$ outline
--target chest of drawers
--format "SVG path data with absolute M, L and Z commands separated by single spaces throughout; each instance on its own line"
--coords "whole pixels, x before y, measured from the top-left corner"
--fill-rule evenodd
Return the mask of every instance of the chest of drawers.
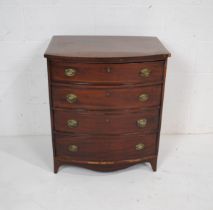
M 54 162 L 54 172 L 57 173 L 59 167 L 64 164 L 72 164 L 100 171 L 111 171 L 125 168 L 140 162 L 149 162 L 155 172 L 156 169 L 162 112 L 163 98 L 167 59 L 170 55 L 157 38 L 153 37 L 97 36 L 54 36 L 51 41 L 45 53 L 47 60 L 48 70 L 50 105 Z

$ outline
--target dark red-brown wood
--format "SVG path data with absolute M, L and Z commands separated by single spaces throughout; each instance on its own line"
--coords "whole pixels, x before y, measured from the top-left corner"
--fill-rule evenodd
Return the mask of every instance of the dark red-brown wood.
M 71 164 L 99 171 L 112 171 L 125 168 L 138 163 L 147 162 L 151 164 L 153 171 L 157 170 L 157 159 L 159 144 L 164 89 L 165 85 L 166 69 L 167 57 L 171 55 L 163 46 L 156 37 L 133 37 L 79 36 L 54 36 L 45 54 L 48 60 L 48 77 L 49 87 L 52 134 L 54 162 L 54 173 L 58 171 L 59 166 L 66 164 Z M 73 118 L 79 122 L 77 128 L 69 128 L 66 121 Z M 67 102 L 66 95 L 72 93 L 78 97 L 77 101 L 71 104 Z M 65 68 L 74 68 L 76 71 L 76 75 L 72 77 L 65 76 Z M 137 127 L 137 120 L 142 118 L 147 118 L 147 125 L 143 128 Z M 151 70 L 149 77 L 141 77 L 140 72 L 142 68 L 147 68 Z M 140 94 L 149 94 L 149 99 L 143 103 L 137 99 Z M 78 146 L 78 151 L 75 153 L 68 151 L 68 146 L 71 144 Z M 137 143 L 144 143 L 145 146 L 143 150 L 138 151 L 135 147 Z
M 79 160 L 84 161 L 87 163 L 90 161 L 98 161 L 102 162 L 109 161 L 116 161 L 125 160 L 128 156 L 128 160 L 132 160 L 148 156 L 155 155 L 156 138 L 157 134 L 152 134 L 142 135 L 138 134 L 118 135 L 119 136 L 111 135 L 97 135 L 93 136 L 89 135 L 84 135 L 74 136 L 66 134 L 55 134 L 56 156 L 62 158 L 70 159 L 78 161 Z M 72 152 L 68 150 L 69 145 L 74 145 L 78 147 L 78 151 Z M 144 144 L 144 149 L 140 150 L 136 150 L 136 144 Z
M 157 132 L 158 126 L 159 109 L 153 109 L 151 110 L 131 112 L 100 112 L 91 111 L 93 112 L 79 111 L 63 111 L 55 110 L 54 113 L 55 125 L 55 130 L 60 132 L 83 133 L 101 134 L 99 133 L 108 134 L 134 133 L 138 132 L 143 133 Z M 78 126 L 74 128 L 68 128 L 67 121 L 71 119 L 78 121 Z M 142 119 L 147 118 L 147 125 L 142 128 L 138 127 L 137 120 Z
M 152 82 L 156 82 L 160 83 L 163 79 L 163 67 L 164 61 L 160 61 L 158 62 L 150 62 L 119 64 L 114 64 L 110 63 L 106 64 L 92 64 L 72 63 L 54 62 L 51 63 L 52 81 L 67 83 L 87 83 L 102 84 L 100 85 L 107 84 L 122 84 L 133 83 L 146 84 Z M 77 74 L 71 77 L 65 75 L 65 70 L 70 68 L 75 69 Z M 140 71 L 146 68 L 150 70 L 150 77 L 145 77 L 141 75 Z
M 54 173 L 57 173 L 60 166 L 63 165 L 70 165 L 70 164 L 98 171 L 107 172 L 123 169 L 132 166 L 136 164 L 145 162 L 149 162 L 154 172 L 155 171 L 157 170 L 157 156 L 155 155 L 153 156 L 149 156 L 143 157 L 136 159 L 131 160 L 111 161 L 106 161 L 102 162 L 98 161 L 83 161 L 75 160 L 71 158 L 67 158 L 63 157 L 64 158 L 56 157 L 55 155 L 54 160 Z
M 132 86 L 127 88 L 128 87 L 121 87 L 101 86 L 103 87 L 97 86 L 78 86 L 53 86 L 52 89 L 53 107 L 57 108 L 76 109 L 100 110 L 119 109 L 125 109 L 147 107 L 157 107 L 160 105 L 161 91 L 161 86 L 159 85 L 155 86 L 141 87 Z M 77 102 L 69 103 L 66 98 L 68 94 L 73 94 L 77 96 Z M 140 101 L 138 97 L 142 94 L 148 94 L 148 100 L 144 101 Z
M 89 63 L 116 63 L 135 62 L 165 60 L 170 54 L 166 48 L 160 42 L 157 37 L 144 37 L 112 36 L 54 36 L 51 41 L 45 53 L 45 57 L 49 58 L 53 60 L 63 60 L 63 62 L 70 61 L 74 62 Z

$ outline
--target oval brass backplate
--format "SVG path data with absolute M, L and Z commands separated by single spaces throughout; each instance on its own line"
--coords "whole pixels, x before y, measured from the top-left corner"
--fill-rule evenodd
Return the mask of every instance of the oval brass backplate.
M 72 68 L 68 68 L 70 69 L 65 69 L 64 71 L 66 76 L 71 77 L 75 76 L 76 74 L 76 70 Z
M 147 120 L 148 119 L 145 118 L 137 120 L 137 123 L 138 127 L 143 128 L 147 125 Z
M 141 69 L 140 72 L 140 76 L 145 77 L 149 77 L 151 73 L 151 70 L 147 68 L 143 68 L 145 69 Z
M 149 95 L 147 94 L 143 94 L 139 95 L 139 101 L 144 102 L 148 100 L 149 99 Z
M 74 145 L 69 145 L 68 148 L 69 151 L 72 152 L 77 152 L 78 150 L 78 146 Z
M 72 119 L 71 119 L 67 121 L 67 126 L 71 128 L 74 128 L 78 126 L 78 122 L 76 120 Z
M 136 150 L 143 150 L 145 146 L 143 143 L 140 143 L 136 145 Z
M 77 96 L 74 94 L 68 94 L 67 93 L 66 98 L 69 103 L 73 103 L 77 101 Z

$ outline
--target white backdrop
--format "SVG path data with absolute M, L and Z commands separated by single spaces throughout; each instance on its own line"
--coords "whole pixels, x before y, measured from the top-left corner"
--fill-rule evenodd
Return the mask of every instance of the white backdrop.
M 213 1 L 209 0 L 107 0 L 11 0 L 0 0 L 0 135 L 29 135 L 50 134 L 46 64 L 43 54 L 52 35 L 134 35 L 157 36 L 171 52 L 172 56 L 169 60 L 165 97 L 162 129 L 162 133 L 200 133 L 213 132 L 213 60 L 212 56 L 213 50 Z

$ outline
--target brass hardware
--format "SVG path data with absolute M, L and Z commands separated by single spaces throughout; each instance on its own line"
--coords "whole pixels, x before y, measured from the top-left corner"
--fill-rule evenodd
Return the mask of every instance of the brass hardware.
M 149 99 L 149 95 L 147 94 L 141 94 L 139 97 L 139 101 L 144 102 L 148 100 Z
M 147 120 L 148 119 L 145 118 L 137 120 L 137 123 L 138 127 L 143 128 L 147 125 Z
M 69 145 L 68 148 L 69 151 L 72 152 L 77 152 L 78 150 L 78 146 L 74 145 Z
M 74 94 L 67 94 L 66 98 L 69 103 L 73 103 L 77 101 L 77 96 Z
M 109 67 L 108 66 L 106 71 L 109 73 L 111 72 L 111 68 Z
M 76 120 L 72 119 L 71 119 L 67 121 L 67 126 L 71 128 L 74 128 L 78 126 L 78 122 Z
M 136 148 L 136 150 L 143 150 L 145 146 L 143 143 L 140 143 L 135 146 Z
M 65 75 L 71 77 L 76 75 L 76 70 L 72 68 L 68 68 L 70 69 L 65 69 Z
M 140 72 L 140 76 L 145 77 L 149 77 L 151 72 L 152 71 L 147 68 L 143 68 L 145 69 L 141 69 Z

